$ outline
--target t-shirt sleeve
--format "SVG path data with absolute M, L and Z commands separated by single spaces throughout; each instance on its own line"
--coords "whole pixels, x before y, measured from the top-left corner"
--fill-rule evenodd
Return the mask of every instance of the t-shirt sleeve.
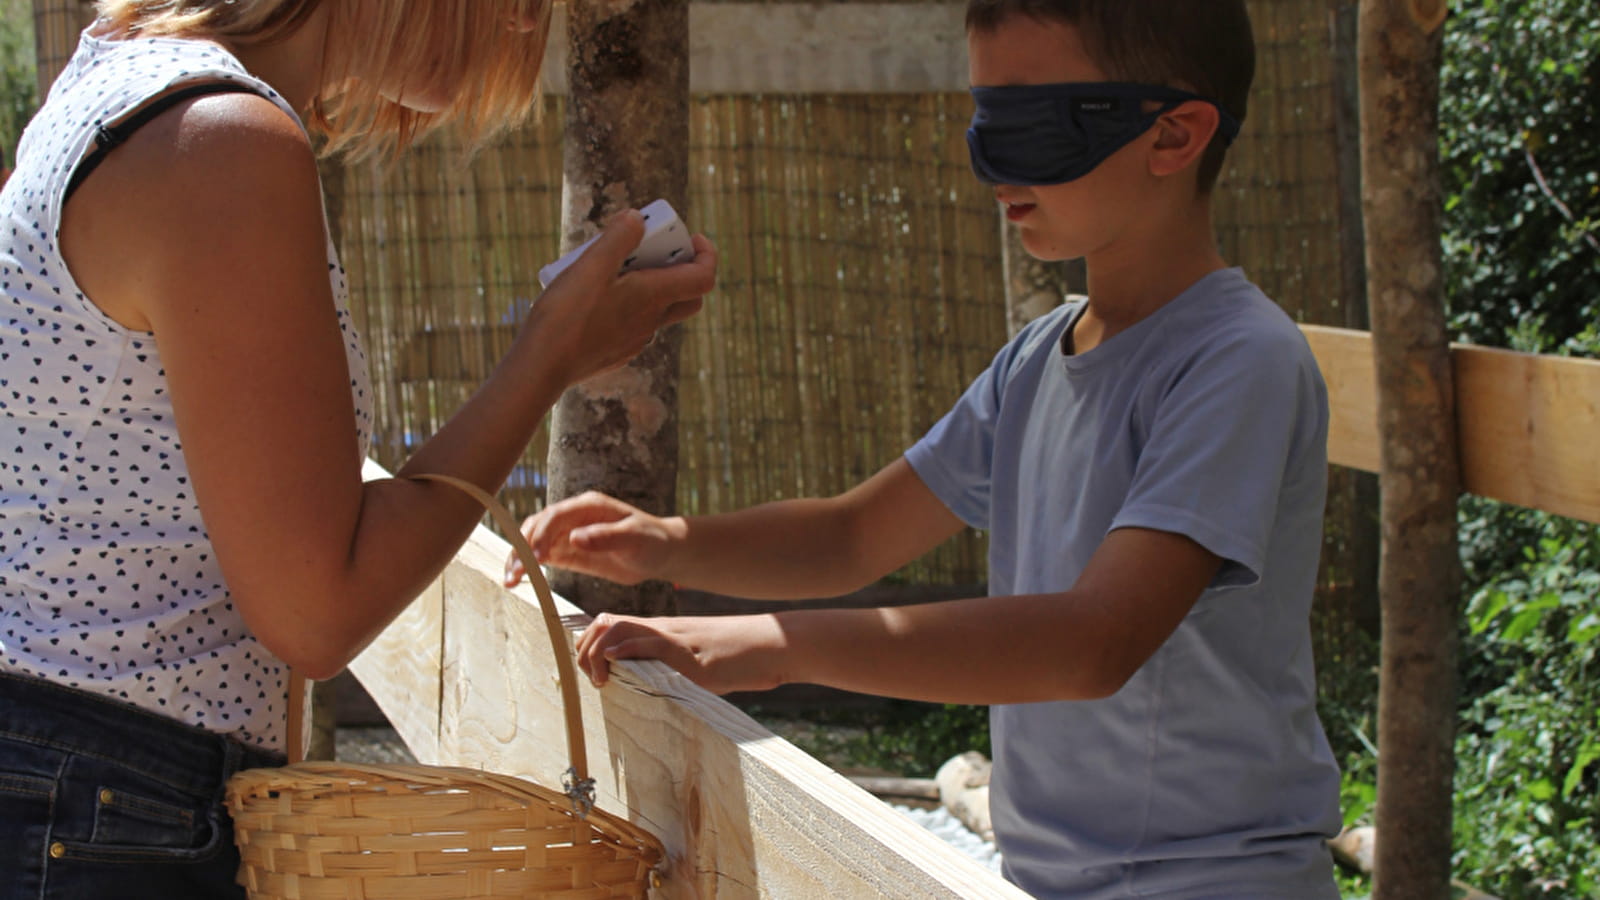
M 992 364 L 968 388 L 954 407 L 905 453 L 905 458 L 927 487 L 963 522 L 976 529 L 987 529 L 989 525 L 994 436 L 1000 404 L 1000 393 L 995 368 Z
M 990 528 L 990 519 L 995 438 L 1002 410 L 1006 384 L 1017 367 L 1060 332 L 1062 322 L 1074 309 L 1065 306 L 1057 313 L 1034 320 L 996 355 L 990 366 L 974 380 L 953 408 L 905 453 L 905 458 L 924 483 L 961 521 L 982 531 Z
M 1153 402 L 1155 409 L 1126 500 L 1110 528 L 1137 527 L 1183 534 L 1225 560 L 1212 588 L 1251 586 L 1261 579 L 1286 477 L 1300 469 L 1317 436 L 1325 433 L 1326 400 L 1314 359 L 1299 336 L 1271 331 L 1218 342 L 1182 367 Z

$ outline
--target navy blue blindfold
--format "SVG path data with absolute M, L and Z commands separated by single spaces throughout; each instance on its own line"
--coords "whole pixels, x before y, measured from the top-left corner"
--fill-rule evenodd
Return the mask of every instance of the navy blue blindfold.
M 988 183 L 1029 186 L 1059 184 L 1079 179 L 1154 125 L 1160 116 L 1188 101 L 1198 100 L 1216 106 L 1220 118 L 1219 131 L 1230 144 L 1239 133 L 1240 123 L 1215 101 L 1183 90 L 1160 86 L 1109 82 L 980 87 L 970 89 L 976 107 L 967 136 L 972 165 L 979 179 Z M 1159 108 L 1146 112 L 1145 102 L 1157 102 Z

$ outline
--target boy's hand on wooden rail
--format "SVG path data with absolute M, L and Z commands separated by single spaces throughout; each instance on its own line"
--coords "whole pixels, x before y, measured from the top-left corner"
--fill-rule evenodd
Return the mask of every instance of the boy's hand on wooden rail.
M 783 664 L 789 642 L 775 615 L 644 618 L 601 613 L 579 638 L 575 649 L 578 664 L 596 686 L 604 686 L 609 679 L 611 662 L 623 659 L 659 659 L 699 685 L 716 693 L 769 690 L 786 682 Z
M 547 564 L 628 585 L 663 576 L 670 561 L 675 542 L 683 538 L 683 519 L 656 517 L 599 492 L 590 491 L 551 506 L 524 520 L 521 530 L 538 560 Z M 505 580 L 508 587 L 517 584 L 527 573 L 514 553 L 507 559 Z

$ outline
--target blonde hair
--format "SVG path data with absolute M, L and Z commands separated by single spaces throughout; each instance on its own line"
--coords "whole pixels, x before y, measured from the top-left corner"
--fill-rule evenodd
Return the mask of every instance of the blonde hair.
M 389 158 L 441 127 L 451 127 L 472 150 L 537 113 L 538 79 L 549 29 L 550 0 L 328 0 L 330 4 L 321 94 L 314 99 L 305 121 L 308 128 L 327 138 L 322 150 L 355 159 L 377 156 Z M 300 28 L 326 0 L 100 0 L 97 8 L 109 31 L 134 35 L 207 38 L 237 45 L 265 44 L 286 38 Z M 381 87 L 420 75 L 430 80 L 459 86 L 450 102 L 438 112 L 416 111 L 380 94 Z

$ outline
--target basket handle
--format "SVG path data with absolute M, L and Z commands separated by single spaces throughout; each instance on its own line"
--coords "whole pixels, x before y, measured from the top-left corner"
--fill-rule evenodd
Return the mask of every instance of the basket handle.
M 521 562 L 536 593 L 560 677 L 559 682 L 566 723 L 570 767 L 562 784 L 580 815 L 585 815 L 594 804 L 594 780 L 588 777 L 586 748 L 573 654 L 567 644 L 552 592 L 532 549 L 509 511 L 496 499 L 477 485 L 456 477 L 438 474 L 417 474 L 408 478 L 443 483 L 466 493 L 484 507 L 504 533 Z
M 463 491 L 484 506 L 505 534 L 522 563 L 535 590 L 560 676 L 559 681 L 565 718 L 570 766 L 563 780 L 563 787 L 580 818 L 586 816 L 595 803 L 594 780 L 588 777 L 586 749 L 577 686 L 577 674 L 551 590 L 531 548 L 510 512 L 491 495 L 474 484 L 455 477 L 435 474 L 408 475 L 410 479 L 439 482 Z M 291 670 L 288 694 L 287 754 L 289 763 L 303 762 L 306 682 L 299 672 Z

